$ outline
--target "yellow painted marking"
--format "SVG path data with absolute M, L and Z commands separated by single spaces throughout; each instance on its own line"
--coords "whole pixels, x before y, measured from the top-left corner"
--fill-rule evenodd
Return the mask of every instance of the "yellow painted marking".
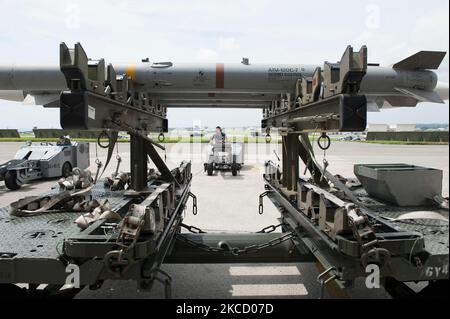
M 135 65 L 131 64 L 132 65 L 129 65 L 126 71 L 127 75 L 133 80 L 135 80 L 136 73 L 136 69 Z

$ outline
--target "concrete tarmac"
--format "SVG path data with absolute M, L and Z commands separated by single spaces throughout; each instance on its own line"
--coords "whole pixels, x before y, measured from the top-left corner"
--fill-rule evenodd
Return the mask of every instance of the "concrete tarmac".
M 277 162 L 277 157 L 274 152 L 281 155 L 281 144 L 246 144 L 246 165 L 237 177 L 232 177 L 230 172 L 221 172 L 209 177 L 204 173 L 203 166 L 209 146 L 205 144 L 167 144 L 167 152 L 159 152 L 171 168 L 178 165 L 185 159 L 193 162 L 193 176 L 192 191 L 198 198 L 199 213 L 196 217 L 191 214 L 191 202 L 189 205 L 184 223 L 196 226 L 208 232 L 252 232 L 257 231 L 268 225 L 277 224 L 278 212 L 269 200 L 265 198 L 265 208 L 263 216 L 258 214 L 258 195 L 265 190 L 262 176 L 265 161 L 270 160 Z M 315 263 L 300 263 L 302 264 L 186 265 L 164 265 L 163 269 L 171 275 L 173 280 L 173 297 L 190 299 L 203 298 L 318 298 L 321 291 L 316 279 L 319 271 Z M 449 146 L 393 145 L 370 144 L 351 142 L 333 142 L 331 149 L 327 152 L 326 157 L 330 164 L 329 171 L 348 177 L 353 177 L 353 165 L 359 163 L 406 163 L 442 169 L 444 173 L 444 195 L 449 196 Z M 151 292 L 141 292 L 137 291 L 135 282 L 107 281 L 100 290 L 92 291 L 85 289 L 76 296 L 80 298 L 164 298 L 163 287 L 157 284 Z M 4 206 L 20 198 L 41 193 L 56 185 L 57 179 L 33 182 L 12 193 L 0 181 L 0 206 Z M 366 289 L 363 280 L 358 280 L 354 287 L 342 291 L 330 290 L 325 296 L 333 298 L 390 298 L 383 289 Z M 5 162 L 13 157 L 16 151 L 24 143 L 0 143 L 0 163 Z M 129 144 L 119 144 L 118 152 L 124 160 L 120 170 L 129 171 Z M 91 144 L 91 168 L 94 172 L 96 155 L 105 163 L 106 151 Z M 116 162 L 114 158 L 106 172 L 107 176 L 115 170 Z M 319 161 L 323 160 L 323 152 L 315 151 Z

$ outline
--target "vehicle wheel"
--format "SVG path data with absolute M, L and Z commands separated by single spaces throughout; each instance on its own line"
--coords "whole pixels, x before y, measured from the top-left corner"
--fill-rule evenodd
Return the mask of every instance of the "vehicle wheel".
M 237 176 L 238 170 L 238 164 L 236 162 L 236 156 L 233 156 L 233 162 L 231 168 L 232 172 L 232 176 Z
M 207 166 L 207 172 L 208 176 L 212 176 L 214 171 L 214 163 L 208 163 Z
M 65 162 L 63 165 L 62 170 L 62 177 L 66 178 L 70 176 L 72 172 L 72 166 L 69 162 Z
M 16 190 L 20 189 L 21 185 L 19 183 L 17 179 L 17 171 L 11 170 L 13 171 L 7 171 L 5 175 L 5 184 L 8 189 L 12 190 Z
M 237 164 L 232 164 L 232 176 L 237 176 L 238 172 Z

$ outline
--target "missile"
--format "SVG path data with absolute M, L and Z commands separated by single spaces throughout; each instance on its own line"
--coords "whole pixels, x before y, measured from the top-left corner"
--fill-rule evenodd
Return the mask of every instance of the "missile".
M 443 101 L 449 100 L 449 84 L 447 83 L 442 82 L 438 82 L 436 87 L 435 90 L 435 91 Z
M 132 80 L 137 91 L 148 94 L 154 102 L 169 107 L 219 107 L 242 108 L 267 108 L 275 101 L 283 100 L 293 102 L 296 97 L 296 85 L 299 78 L 312 76 L 318 65 L 286 64 L 217 63 L 213 64 L 202 63 L 194 64 L 185 63 L 157 62 L 153 63 L 144 60 L 138 64 L 115 65 L 117 74 L 127 74 Z M 432 70 L 437 70 L 446 54 L 445 52 L 421 51 L 389 67 L 370 65 L 361 83 L 361 93 L 366 95 L 372 110 L 376 111 L 384 107 L 413 107 L 421 102 L 442 103 L 449 98 L 449 88 L 448 83 L 439 82 L 437 74 Z M 0 99 L 50 106 L 58 106 L 59 93 L 66 90 L 67 85 L 58 65 L 50 66 L 32 65 L 34 66 L 0 66 Z
M 60 93 L 66 89 L 65 79 L 58 66 L 33 65 L 35 66 L 23 66 L 19 67 L 13 66 L 8 67 L 0 66 L 0 99 L 18 102 L 22 102 L 27 105 L 59 106 L 58 102 Z
M 26 94 L 25 96 L 24 91 L 20 90 L 0 90 L 0 99 L 17 102 L 21 102 L 24 101 Z
M 66 89 L 65 79 L 62 73 L 61 73 L 59 65 L 48 66 L 44 65 L 31 65 L 29 66 L 0 66 L 0 90 L 12 90 L 35 91 L 61 91 Z

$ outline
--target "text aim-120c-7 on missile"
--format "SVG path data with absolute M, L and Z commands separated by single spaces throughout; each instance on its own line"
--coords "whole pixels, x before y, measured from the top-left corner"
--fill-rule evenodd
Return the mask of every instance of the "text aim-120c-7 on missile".
M 163 109 L 173 107 L 192 107 L 257 108 L 269 110 L 273 108 L 294 107 L 299 103 L 299 79 L 312 78 L 320 65 L 304 65 L 233 63 L 226 64 L 153 62 L 143 62 L 132 65 L 114 66 L 118 75 L 127 74 L 132 80 L 135 91 L 145 95 L 151 105 L 158 106 Z M 421 102 L 443 103 L 449 96 L 448 83 L 439 82 L 436 74 L 432 71 L 438 68 L 445 56 L 444 52 L 421 51 L 389 67 L 385 67 L 369 64 L 359 89 L 367 97 L 368 111 L 376 111 L 384 107 L 412 107 Z M 58 107 L 60 93 L 67 89 L 67 84 L 58 64 L 47 66 L 36 64 L 32 66 L 0 66 L 0 99 L 15 101 L 22 101 L 26 104 L 34 104 Z M 326 62 L 324 70 L 328 66 L 333 77 L 335 64 Z

